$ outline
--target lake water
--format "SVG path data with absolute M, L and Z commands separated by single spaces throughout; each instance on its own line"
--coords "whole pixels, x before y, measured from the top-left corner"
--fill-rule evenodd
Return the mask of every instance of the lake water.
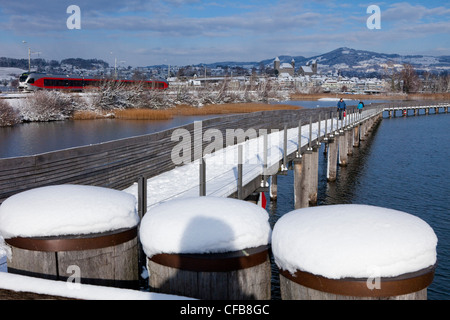
M 319 156 L 319 178 L 318 205 L 349 203 L 375 205 L 404 211 L 422 218 L 433 228 L 438 238 L 438 264 L 434 281 L 428 291 L 428 299 L 433 300 L 450 299 L 450 208 L 448 199 L 449 191 L 450 170 L 448 161 L 450 157 L 449 144 L 450 140 L 449 129 L 450 119 L 448 114 L 413 117 L 384 119 L 373 133 L 370 139 L 359 148 L 356 147 L 347 167 L 338 169 L 338 177 L 336 182 L 330 183 L 326 182 L 326 167 L 325 156 Z M 11 128 L 0 128 L 0 158 L 29 155 L 78 146 L 92 144 L 155 132 L 214 116 L 207 117 L 183 117 L 168 121 L 152 121 L 98 120 L 22 124 Z M 269 202 L 268 209 L 273 224 L 284 214 L 294 209 L 293 190 L 293 174 L 290 170 L 287 176 L 278 176 L 278 202 Z M 289 103 L 315 109 L 318 103 L 321 107 L 334 106 L 335 101 L 290 101 Z M 278 277 L 274 275 L 273 299 L 279 299 Z M 5 268 L 4 258 L 0 258 L 0 271 Z M 272 274 L 277 275 L 275 267 Z
M 206 116 L 190 116 L 176 117 L 170 120 L 147 121 L 139 120 L 123 120 L 107 119 L 93 120 L 42 122 L 25 123 L 11 127 L 0 127 L 0 158 L 16 157 L 44 153 L 69 148 L 99 143 L 157 132 L 191 123 L 195 121 L 203 120 L 217 116 L 208 115 Z
M 318 205 L 347 204 L 365 204 L 395 209 L 415 215 L 427 222 L 434 230 L 438 238 L 437 252 L 438 256 L 438 264 L 434 280 L 428 290 L 428 300 L 448 300 L 450 296 L 450 214 L 449 192 L 450 168 L 448 160 L 450 159 L 450 118 L 447 114 L 401 118 L 383 119 L 368 141 L 364 142 L 360 148 L 354 148 L 354 155 L 349 158 L 349 166 L 338 169 L 337 181 L 329 184 L 326 179 L 326 158 L 323 154 L 324 144 L 319 155 L 319 174 Z M 294 210 L 293 172 L 289 171 L 287 176 L 278 176 L 278 202 L 269 202 L 268 210 L 273 224 L 284 214 Z M 273 299 L 279 299 L 278 277 L 274 277 Z M 278 274 L 275 266 L 272 274 Z

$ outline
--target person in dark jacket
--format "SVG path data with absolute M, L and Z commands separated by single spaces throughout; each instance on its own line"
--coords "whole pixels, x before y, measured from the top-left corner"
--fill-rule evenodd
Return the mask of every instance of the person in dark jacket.
M 339 111 L 339 120 L 343 119 L 342 118 L 343 113 L 346 109 L 346 104 L 343 100 L 343 98 L 341 98 L 338 103 L 337 106 L 338 111 L 337 109 L 338 113 Z

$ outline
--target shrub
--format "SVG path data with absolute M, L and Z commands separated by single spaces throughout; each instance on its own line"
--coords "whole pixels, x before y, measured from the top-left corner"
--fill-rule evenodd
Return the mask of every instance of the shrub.
M 25 121 L 49 121 L 64 120 L 69 118 L 75 109 L 75 104 L 72 97 L 70 95 L 56 91 L 37 91 L 27 98 L 22 109 L 23 116 Z
M 12 107 L 10 105 L 6 100 L 2 99 L 0 99 L 0 126 L 12 126 L 20 122 L 20 117 L 18 112 Z

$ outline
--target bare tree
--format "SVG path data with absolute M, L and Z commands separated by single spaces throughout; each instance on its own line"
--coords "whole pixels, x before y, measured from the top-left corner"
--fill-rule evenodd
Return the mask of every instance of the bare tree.
M 403 82 L 403 92 L 405 93 L 409 93 L 416 92 L 419 88 L 420 84 L 420 80 L 413 66 L 409 64 L 404 64 L 403 69 L 400 73 L 400 78 Z
M 3 126 L 12 126 L 20 122 L 20 117 L 18 112 L 10 106 L 10 105 L 6 100 L 2 99 L 0 101 L 0 127 Z

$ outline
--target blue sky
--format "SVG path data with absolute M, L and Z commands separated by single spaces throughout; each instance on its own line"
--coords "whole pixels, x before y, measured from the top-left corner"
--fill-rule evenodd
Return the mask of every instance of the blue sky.
M 161 64 L 182 65 L 228 61 L 259 61 L 280 55 L 311 56 L 328 52 L 340 47 L 347 47 L 384 53 L 450 55 L 450 2 L 437 0 L 385 2 L 340 0 L 332 1 L 314 0 L 306 1 L 292 0 L 268 1 L 264 0 L 218 1 L 188 0 L 38 0 L 0 0 L 0 56 L 26 58 L 28 46 L 42 58 L 59 60 L 74 57 L 103 59 L 113 65 L 115 57 L 121 65 L 142 66 Z M 69 5 L 78 5 L 81 11 L 81 30 L 68 30 L 66 22 L 70 15 L 65 11 Z M 366 12 L 369 5 L 378 5 L 381 11 L 381 30 L 368 30 L 366 22 L 370 15 Z

